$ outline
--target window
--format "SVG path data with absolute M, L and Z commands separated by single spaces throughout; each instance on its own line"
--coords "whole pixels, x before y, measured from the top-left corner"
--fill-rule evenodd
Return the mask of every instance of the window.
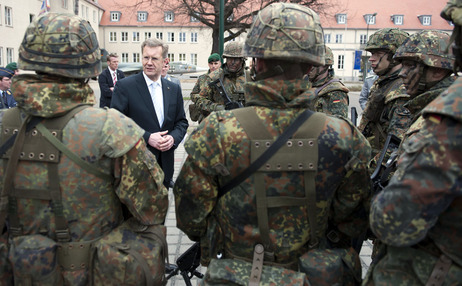
M 85 11 L 86 11 L 85 15 L 85 19 L 88 20 L 90 16 L 89 9 L 89 7 L 85 7 Z
M 110 12 L 110 21 L 113 22 L 117 22 L 121 19 L 120 18 L 121 13 L 119 12 Z
M 140 12 L 138 12 L 137 15 L 138 22 L 146 22 L 147 20 L 148 13 L 144 11 Z
M 337 24 L 346 24 L 347 22 L 347 14 L 337 14 L 335 15 L 336 17 Z
M 140 53 L 133 53 L 133 62 L 136 63 L 140 62 Z
M 163 40 L 163 33 L 161 32 L 156 32 L 156 38 L 162 40 Z
M 169 58 L 170 62 L 176 61 L 175 60 L 175 58 L 173 53 L 168 53 L 167 57 Z
M 418 17 L 422 25 L 426 26 L 430 26 L 431 24 L 431 15 L 419 15 Z
M 145 32 L 145 40 L 149 39 L 153 36 L 151 36 L 151 32 Z
M 5 65 L 3 63 L 3 47 L 0 47 L 0 66 L 1 66 Z
M 363 16 L 365 21 L 367 25 L 372 25 L 376 24 L 376 13 L 372 14 L 366 14 Z
M 139 42 L 140 40 L 140 33 L 138 32 L 133 32 L 132 39 L 133 42 Z
M 179 54 L 179 61 L 181 61 L 185 62 L 186 60 L 186 54 Z
M 232 22 L 234 18 L 234 14 L 232 14 L 225 20 L 228 22 Z
M 340 69 L 344 69 L 344 55 L 338 55 L 338 67 L 336 68 Z
M 96 11 L 93 11 L 93 22 L 96 23 L 97 21 L 97 15 Z
M 67 9 L 68 7 L 68 0 L 62 0 L 62 8 Z
M 197 43 L 198 41 L 198 36 L 197 32 L 191 32 L 191 43 Z
M 186 33 L 184 32 L 179 32 L 179 42 L 182 43 L 186 42 Z
M 168 32 L 167 38 L 167 42 L 174 42 L 174 32 Z
M 196 16 L 191 16 L 190 18 L 190 22 L 199 22 L 198 18 L 194 17 Z M 194 14 L 196 14 L 195 12 Z
M 121 42 L 128 42 L 128 32 L 121 32 Z
M 343 37 L 343 35 L 341 34 L 336 34 L 336 39 L 335 43 L 342 43 Z
M 361 34 L 360 37 L 360 44 L 366 44 L 367 42 L 367 35 L 365 34 Z
M 7 26 L 11 26 L 13 25 L 12 20 L 13 19 L 12 16 L 12 8 L 10 7 L 6 7 L 5 5 L 5 25 Z
M 197 65 L 197 54 L 192 54 L 194 53 L 190 54 L 190 63 L 194 65 Z
M 332 42 L 331 41 L 331 34 L 325 34 L 324 36 L 324 40 L 325 44 Z
M 128 62 L 128 53 L 121 53 L 121 62 Z
M 165 11 L 164 18 L 165 22 L 173 22 L 174 20 L 174 13 L 170 11 L 166 12 Z
M 83 4 L 80 6 L 80 11 L 81 15 L 80 16 L 85 19 L 85 15 L 84 14 L 85 12 Z
M 396 25 L 403 25 L 403 21 L 404 17 L 403 15 L 392 15 L 391 17 L 391 21 Z
M 14 56 L 14 49 L 12 48 L 6 48 L 6 61 L 7 63 L 11 63 L 11 62 L 15 61 Z
M 115 32 L 110 32 L 109 37 L 109 42 L 117 42 L 117 33 Z

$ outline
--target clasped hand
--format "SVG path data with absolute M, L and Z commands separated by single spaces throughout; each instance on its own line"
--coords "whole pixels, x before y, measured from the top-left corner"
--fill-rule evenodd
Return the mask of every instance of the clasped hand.
M 173 144 L 174 144 L 174 140 L 172 136 L 167 134 L 169 132 L 167 131 L 163 131 L 159 132 L 156 132 L 151 134 L 148 140 L 148 144 L 153 147 L 161 151 L 167 151 L 172 148 Z

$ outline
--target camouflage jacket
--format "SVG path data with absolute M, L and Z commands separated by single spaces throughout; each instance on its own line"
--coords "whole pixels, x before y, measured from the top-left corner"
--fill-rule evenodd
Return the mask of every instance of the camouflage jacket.
M 210 112 L 223 109 L 224 100 L 214 87 L 209 86 L 208 84 L 213 81 L 220 78 L 222 79 L 224 88 L 228 95 L 232 101 L 239 101 L 244 104 L 245 103 L 244 94 L 244 85 L 246 81 L 244 68 L 235 74 L 231 74 L 228 70 L 226 64 L 222 68 L 207 75 L 205 82 L 201 86 L 199 95 L 197 96 L 196 105 L 198 105 L 204 115 L 207 116 Z
M 411 273 L 416 270 L 412 263 L 407 263 L 403 260 L 413 261 L 412 253 L 417 249 L 427 249 L 426 245 L 433 245 L 432 252 L 434 256 L 438 257 L 439 253 L 443 253 L 454 261 L 457 265 L 462 266 L 462 245 L 460 241 L 462 234 L 462 190 L 460 182 L 462 175 L 461 137 L 462 131 L 462 103 L 460 99 L 462 92 L 462 80 L 458 79 L 450 88 L 448 92 L 440 95 L 423 110 L 423 116 L 425 120 L 423 128 L 403 143 L 404 153 L 399 159 L 398 168 L 388 186 L 373 199 L 370 217 L 372 230 L 381 241 L 390 246 L 388 252 L 372 271 L 372 278 L 384 282 L 396 281 L 393 276 L 392 267 L 397 267 L 391 254 L 396 256 L 395 246 L 401 254 L 401 262 L 399 268 L 401 273 Z M 462 273 L 460 266 L 458 273 L 449 273 L 449 275 L 458 275 L 460 284 Z M 428 261 L 423 269 L 432 269 L 433 265 Z M 415 285 L 410 282 L 405 285 Z
M 168 192 L 163 186 L 163 173 L 152 154 L 146 148 L 142 138 L 143 130 L 127 117 L 113 109 L 104 109 L 89 107 L 78 113 L 70 120 L 63 130 L 63 143 L 73 152 L 105 173 L 114 177 L 114 181 L 107 181 L 84 170 L 62 153 L 58 167 L 58 172 L 60 179 L 62 202 L 72 241 L 86 241 L 96 239 L 107 233 L 123 221 L 121 203 L 125 204 L 132 215 L 144 225 L 162 224 L 165 218 L 168 206 Z M 33 75 L 20 75 L 14 77 L 12 86 L 19 110 L 24 114 L 50 118 L 62 115 L 76 106 L 85 103 L 95 103 L 94 94 L 89 85 L 71 81 L 56 82 L 56 78 L 50 78 Z M 50 202 L 34 199 L 17 199 L 18 212 L 24 235 L 41 233 L 55 240 L 54 216 Z M 35 190 L 40 189 L 48 190 L 47 164 L 35 161 L 20 160 L 15 175 L 14 184 L 16 188 Z M 0 168 L 0 177 L 3 181 L 5 172 L 4 168 Z M 0 115 L 0 124 L 4 115 L 7 111 L 1 110 Z
M 348 94 L 349 90 L 340 80 L 329 74 L 330 75 L 316 82 L 312 83 L 313 87 L 316 88 L 315 93 L 317 95 L 314 101 L 310 104 L 310 108 L 318 112 L 323 112 L 329 115 L 338 115 L 343 117 L 348 118 L 348 113 L 349 99 Z
M 403 105 L 407 101 L 409 97 L 406 93 L 402 80 L 398 76 L 400 69 L 390 75 L 384 76 L 380 76 L 374 83 L 371 89 L 369 99 L 360 122 L 359 128 L 369 141 L 372 148 L 372 157 L 373 157 L 382 150 L 386 138 L 389 132 L 395 135 L 401 139 L 407 128 L 407 126 L 402 126 L 397 122 L 393 122 L 394 125 L 391 125 L 392 117 L 396 109 L 401 109 Z M 404 115 L 405 111 L 402 112 Z
M 201 240 L 202 248 L 210 246 L 202 243 L 221 227 L 223 231 L 224 249 L 234 255 L 251 259 L 255 243 L 261 241 L 256 214 L 255 189 L 255 175 L 251 176 L 238 186 L 217 200 L 218 190 L 250 165 L 250 140 L 231 110 L 211 113 L 191 135 L 184 145 L 188 155 L 174 187 L 176 207 L 177 226 L 193 240 Z M 328 219 L 343 233 L 352 237 L 358 235 L 366 226 L 367 222 L 356 213 L 369 198 L 369 177 L 366 163 L 370 155 L 370 147 L 367 141 L 349 121 L 339 118 L 327 116 L 325 125 L 319 137 L 319 158 L 318 171 L 315 179 L 317 196 L 319 233 L 322 238 L 325 234 Z M 246 84 L 246 95 L 247 105 L 256 110 L 257 114 L 274 138 L 278 137 L 308 105 L 314 94 L 309 82 L 304 80 L 282 81 L 273 81 L 263 80 Z M 307 243 L 310 239 L 310 227 L 307 219 L 306 206 L 289 208 L 272 209 L 269 218 L 272 246 L 275 250 L 276 263 L 291 262 L 309 249 Z M 274 175 L 265 177 L 274 196 L 304 196 L 303 172 L 281 172 Z M 212 240 L 215 244 L 219 240 Z
M 199 97 L 199 92 L 200 94 L 201 87 L 205 85 L 207 81 L 207 77 L 209 76 L 210 72 L 210 70 L 208 70 L 208 72 L 199 76 L 190 94 L 192 102 L 195 103 Z

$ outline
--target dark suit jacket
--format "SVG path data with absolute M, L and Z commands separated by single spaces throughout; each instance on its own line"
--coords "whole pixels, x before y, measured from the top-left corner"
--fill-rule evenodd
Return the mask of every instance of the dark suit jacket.
M 150 93 L 142 72 L 126 78 L 117 82 L 114 92 L 110 108 L 114 108 L 131 118 L 141 127 L 145 130 L 144 138 L 147 143 L 150 135 L 155 132 L 168 130 L 168 134 L 174 138 L 174 146 L 169 150 L 165 152 L 161 152 L 148 144 L 148 148 L 156 157 L 165 174 L 164 182 L 170 182 L 173 176 L 174 170 L 174 151 L 183 139 L 186 133 L 189 124 L 185 114 L 182 94 L 179 85 L 161 78 L 164 106 L 164 121 L 162 127 L 159 124 Z
M 104 106 L 110 107 L 113 93 L 109 88 L 114 87 L 112 76 L 108 68 L 107 68 L 102 71 L 98 78 L 98 81 L 100 88 L 101 93 L 100 98 L 100 107 L 106 107 Z M 125 78 L 125 76 L 123 72 L 118 69 L 116 70 L 117 74 L 117 79 L 118 81 L 124 78 Z
M 2 93 L 4 93 L 6 97 L 7 104 L 6 107 L 3 101 L 3 97 L 2 99 L 0 94 L 0 109 L 2 109 L 16 107 L 17 104 L 15 100 L 14 99 L 13 94 L 12 94 L 10 89 L 7 90 Z

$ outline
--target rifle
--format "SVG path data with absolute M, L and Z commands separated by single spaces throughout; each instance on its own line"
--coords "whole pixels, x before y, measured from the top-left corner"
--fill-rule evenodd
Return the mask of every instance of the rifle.
M 372 193 L 376 194 L 381 191 L 387 186 L 389 179 L 390 174 L 395 171 L 396 167 L 396 162 L 398 158 L 398 151 L 401 141 L 398 137 L 392 134 L 388 134 L 385 143 L 378 161 L 377 162 L 376 168 L 370 178 L 373 182 Z M 391 154 L 385 165 L 383 163 L 388 150 Z
M 357 127 L 357 122 L 358 114 L 356 108 L 357 107 L 351 107 L 351 121 L 355 127 L 356 125 Z
M 221 78 L 219 78 L 208 84 L 211 87 L 215 87 L 223 99 L 225 108 L 225 110 L 230 110 L 243 107 L 242 103 L 238 102 L 232 101 L 226 92 L 223 85 Z
M 191 278 L 195 276 L 202 279 L 204 275 L 196 270 L 200 265 L 201 250 L 199 242 L 195 242 L 191 247 L 178 257 L 175 264 L 167 264 L 166 267 L 167 280 L 176 275 L 181 274 L 187 286 L 192 286 L 191 282 Z

